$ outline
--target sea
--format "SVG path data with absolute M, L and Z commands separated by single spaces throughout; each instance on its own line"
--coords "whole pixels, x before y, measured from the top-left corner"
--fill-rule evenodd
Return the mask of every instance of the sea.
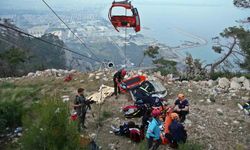
M 237 23 L 238 20 L 247 19 L 245 18 L 250 17 L 250 9 L 246 9 L 236 8 L 233 4 L 233 0 L 142 0 L 133 0 L 132 3 L 138 10 L 139 12 L 142 29 L 140 33 L 154 38 L 160 43 L 170 46 L 174 47 L 179 45 L 186 41 L 196 41 L 198 40 L 192 37 L 196 36 L 200 38 L 208 42 L 207 43 L 197 47 L 177 50 L 183 57 L 186 53 L 190 53 L 193 57 L 200 60 L 205 63 L 210 63 L 216 60 L 221 56 L 213 51 L 212 48 L 213 43 L 212 38 L 218 36 L 226 28 L 232 26 L 238 26 L 243 25 L 244 27 L 249 29 L 249 25 Z
M 196 47 L 177 50 L 180 54 L 184 56 L 189 52 L 195 58 L 200 59 L 205 63 L 210 63 L 222 56 L 212 51 L 212 47 L 213 43 L 212 38 L 218 36 L 226 28 L 232 26 L 238 26 L 242 25 L 246 28 L 250 29 L 250 24 L 241 24 L 236 21 L 250 17 L 250 9 L 236 8 L 233 4 L 233 0 L 131 0 L 133 6 L 137 8 L 139 12 L 142 30 L 138 33 L 156 39 L 159 43 L 174 47 L 182 44 L 186 41 L 190 41 L 197 42 L 197 38 L 193 37 L 198 37 L 207 43 Z M 113 1 L 114 0 L 63 0 L 65 1 L 57 0 L 45 0 L 56 10 L 60 9 L 61 10 L 70 9 L 72 10 L 81 9 L 85 7 L 101 6 L 101 16 L 108 20 L 108 11 Z M 0 10 L 4 8 L 13 9 L 13 10 L 18 9 L 49 10 L 42 1 L 26 0 L 9 0 L 0 2 Z

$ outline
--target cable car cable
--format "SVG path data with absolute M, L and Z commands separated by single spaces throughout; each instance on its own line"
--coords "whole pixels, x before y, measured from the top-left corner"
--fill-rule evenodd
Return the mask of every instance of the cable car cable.
M 66 23 L 67 22 L 64 22 L 62 18 L 55 12 L 45 0 L 42 0 L 44 4 L 48 7 L 57 18 L 65 25 L 68 29 L 81 43 L 84 47 L 88 49 L 90 53 L 96 57 L 96 59 L 100 59 L 99 60 L 101 59 L 95 55 L 92 51 L 84 42 L 80 37 L 75 34 L 72 30 Z
M 23 34 L 29 37 L 31 37 L 38 40 L 43 42 L 57 47 L 65 50 L 78 55 L 83 57 L 94 61 L 100 63 L 101 63 L 103 62 L 97 59 L 92 58 L 83 54 L 76 52 L 68 48 L 66 48 L 62 46 L 58 45 L 48 41 L 34 36 L 30 34 L 20 30 L 16 28 L 5 25 L 1 23 L 0 22 L 0 26 L 4 27 L 5 28 L 10 29 L 18 33 Z
M 127 28 L 125 28 L 125 37 L 124 41 L 125 39 L 124 44 L 124 48 L 125 62 L 125 68 L 127 65 L 127 37 L 126 39 L 127 35 Z M 125 16 L 127 16 L 127 9 L 125 9 Z

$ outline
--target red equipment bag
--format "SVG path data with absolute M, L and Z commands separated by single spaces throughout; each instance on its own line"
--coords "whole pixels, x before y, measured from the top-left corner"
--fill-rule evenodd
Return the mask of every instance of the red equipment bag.
M 78 120 L 76 119 L 78 118 L 77 113 L 73 113 L 73 115 L 72 113 L 70 117 L 72 121 Z
M 129 129 L 130 133 L 130 139 L 135 142 L 140 142 L 143 138 L 142 131 L 137 128 L 131 128 Z

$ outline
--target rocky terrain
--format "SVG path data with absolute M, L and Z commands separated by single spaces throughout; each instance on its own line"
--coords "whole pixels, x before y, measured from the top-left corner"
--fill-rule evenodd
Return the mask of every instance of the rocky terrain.
M 243 111 L 238 108 L 237 104 L 250 100 L 250 81 L 244 77 L 228 79 L 226 78 L 220 78 L 215 81 L 211 80 L 207 81 L 176 81 L 170 78 L 163 77 L 156 73 L 156 75 L 162 82 L 168 91 L 168 95 L 166 98 L 169 104 L 173 104 L 174 101 L 178 93 L 184 93 L 190 102 L 190 113 L 187 117 L 185 124 L 188 134 L 188 141 L 192 143 L 196 143 L 203 146 L 203 149 L 214 150 L 233 150 L 250 149 L 250 116 L 246 115 Z M 74 70 L 69 71 L 61 70 L 50 69 L 43 71 L 38 71 L 35 73 L 30 73 L 26 76 L 19 78 L 10 78 L 0 79 L 0 83 L 7 82 L 18 84 L 28 84 L 26 83 L 39 84 L 41 87 L 41 93 L 56 93 L 62 96 L 66 94 L 73 100 L 76 88 L 81 87 L 86 88 L 86 95 L 96 92 L 101 84 L 112 85 L 112 75 L 113 71 L 88 73 L 81 73 Z M 82 134 L 84 135 L 89 134 L 95 139 L 97 144 L 103 149 L 113 149 L 125 150 L 129 149 L 133 150 L 144 149 L 146 145 L 145 141 L 137 144 L 131 141 L 127 138 L 114 135 L 111 131 L 111 125 L 119 125 L 128 120 L 124 118 L 121 112 L 121 107 L 133 103 L 130 99 L 129 95 L 120 95 L 117 100 L 113 97 L 107 98 L 103 104 L 94 105 L 92 109 L 87 115 L 87 128 Z M 64 77 L 70 74 L 74 75 L 72 81 L 67 82 L 63 82 Z M 167 146 L 161 145 L 160 149 L 171 149 Z M 140 119 L 133 119 L 135 122 L 140 123 Z M 154 74 L 146 71 L 145 74 Z M 141 70 L 135 72 L 142 74 Z

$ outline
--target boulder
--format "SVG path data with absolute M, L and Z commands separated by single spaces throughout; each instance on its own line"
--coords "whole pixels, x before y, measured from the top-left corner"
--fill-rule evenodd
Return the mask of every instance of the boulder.
M 206 87 L 208 85 L 207 81 L 199 81 L 199 85 L 203 87 Z
M 103 81 L 109 81 L 109 80 L 106 76 L 105 78 L 104 76 Z
M 35 73 L 31 72 L 29 73 L 28 73 L 27 77 L 31 77 L 35 76 Z
M 182 83 L 184 84 L 188 84 L 190 83 L 186 80 L 183 80 Z
M 219 78 L 218 81 L 218 86 L 221 88 L 225 89 L 229 88 L 230 84 L 230 81 L 226 78 Z
M 246 101 L 250 100 L 249 99 L 249 97 L 248 96 L 244 96 L 240 98 L 243 100 Z
M 77 72 L 77 71 L 73 69 L 74 70 L 70 70 L 69 73 L 70 74 L 78 73 Z
M 239 124 L 239 121 L 235 120 L 232 122 L 235 124 Z
M 95 76 L 95 79 L 98 80 L 100 79 L 100 76 Z
M 241 82 L 242 83 L 246 80 L 248 79 L 244 76 L 243 76 L 239 78 L 238 77 L 238 82 Z
M 102 76 L 103 74 L 103 72 L 100 72 L 95 75 L 97 76 Z
M 217 109 L 216 110 L 219 115 L 223 115 L 223 113 L 222 109 L 219 108 Z
M 43 72 L 43 73 L 45 77 L 53 76 L 53 74 L 51 69 L 48 69 Z
M 59 77 L 64 76 L 68 74 L 70 73 L 68 72 L 70 71 L 66 70 L 59 69 L 57 72 L 57 76 Z
M 230 89 L 240 90 L 239 89 L 241 88 L 241 84 L 236 81 L 238 80 L 232 80 L 230 84 Z
M 198 125 L 198 127 L 199 129 L 204 130 L 206 128 L 204 126 Z
M 202 99 L 200 100 L 198 101 L 200 102 L 204 102 L 204 100 Z
M 211 103 L 211 100 L 209 99 L 205 100 L 208 102 L 206 103 Z
M 51 70 L 53 76 L 57 76 L 58 72 L 59 71 L 55 69 L 51 69 Z
M 247 79 L 246 78 L 243 82 L 243 88 L 247 90 L 250 90 L 250 81 Z
M 140 69 L 137 74 L 139 75 L 143 75 L 143 73 Z
M 95 74 L 91 73 L 89 74 L 89 78 L 91 78 L 95 76 Z
M 41 76 L 42 75 L 42 71 L 36 71 L 35 76 Z
M 212 87 L 216 85 L 216 81 L 212 80 L 208 80 L 207 83 L 208 87 Z

